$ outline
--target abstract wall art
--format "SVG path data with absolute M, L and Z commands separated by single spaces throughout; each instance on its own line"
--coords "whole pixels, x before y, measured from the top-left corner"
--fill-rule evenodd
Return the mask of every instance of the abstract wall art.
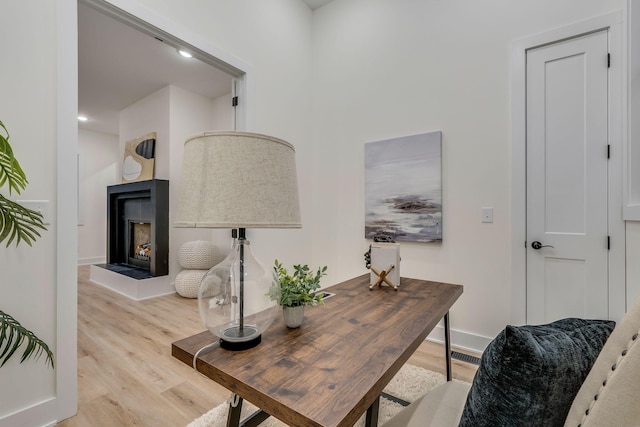
M 125 146 L 122 170 L 122 183 L 150 180 L 154 178 L 154 167 L 155 153 L 156 133 L 153 132 L 143 136 L 127 142 Z
M 378 238 L 414 242 L 442 242 L 442 151 L 441 147 L 442 135 L 440 131 L 365 143 L 365 238 L 370 239 Z

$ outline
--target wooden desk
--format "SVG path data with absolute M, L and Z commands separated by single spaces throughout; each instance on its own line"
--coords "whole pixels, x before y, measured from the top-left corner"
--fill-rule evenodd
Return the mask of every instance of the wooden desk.
M 324 305 L 305 309 L 305 321 L 299 329 L 288 330 L 280 316 L 263 335 L 261 344 L 250 350 L 233 352 L 218 348 L 201 355 L 196 363 L 198 371 L 275 417 L 292 426 L 352 426 L 366 410 L 370 425 L 377 425 L 378 398 L 383 389 L 429 334 L 463 292 L 463 286 L 403 278 L 398 291 L 385 287 L 369 291 L 369 273 L 325 289 L 337 295 L 326 300 Z M 216 338 L 208 331 L 172 343 L 172 355 L 190 366 L 197 351 Z M 444 326 L 448 330 L 448 315 Z M 447 344 L 447 357 L 451 353 Z

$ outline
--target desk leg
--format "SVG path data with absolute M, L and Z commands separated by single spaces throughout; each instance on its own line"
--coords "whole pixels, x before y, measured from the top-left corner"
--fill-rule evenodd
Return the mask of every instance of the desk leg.
M 240 419 L 243 400 L 239 395 L 233 394 L 230 402 L 228 415 L 227 420 L 227 427 L 238 427 L 240 424 Z
M 446 373 L 447 381 L 452 381 L 451 351 L 450 334 L 449 312 L 447 312 L 444 317 L 444 322 L 445 344 L 445 349 Z
M 240 421 L 243 400 L 240 396 L 233 394 L 230 402 L 227 420 L 227 427 L 257 427 L 264 421 L 270 417 L 269 414 L 259 409 L 245 419 Z
M 366 417 L 365 427 L 378 427 L 378 421 L 379 407 L 380 397 L 377 397 L 375 401 L 372 404 L 367 410 Z

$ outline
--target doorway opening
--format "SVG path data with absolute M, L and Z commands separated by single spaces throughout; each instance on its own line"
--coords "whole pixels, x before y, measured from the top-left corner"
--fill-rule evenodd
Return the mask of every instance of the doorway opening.
M 171 180 L 179 178 L 182 142 L 194 133 L 202 131 L 240 129 L 247 129 L 248 94 L 246 88 L 249 77 L 247 65 L 210 45 L 205 40 L 177 38 L 173 33 L 185 33 L 181 28 L 161 28 L 154 22 L 163 22 L 153 15 L 137 16 L 123 8 L 117 8 L 103 0 L 78 0 L 78 111 L 89 119 L 79 124 L 79 239 L 78 264 L 95 264 L 107 262 L 107 237 L 105 232 L 107 219 L 106 187 L 122 183 L 119 173 L 123 160 L 122 146 L 133 136 L 130 124 L 123 124 L 122 111 L 167 89 L 173 98 L 175 93 L 211 109 L 213 124 L 204 126 L 184 125 L 186 134 L 165 131 L 157 143 L 155 171 L 155 178 Z M 176 253 L 180 232 L 170 228 L 172 253 Z M 177 185 L 170 188 L 170 208 L 174 205 L 178 190 Z M 143 112 L 139 121 L 154 120 L 151 111 L 146 117 Z M 241 101 L 233 108 L 231 99 L 237 95 Z M 179 54 L 180 49 L 193 56 L 187 59 Z M 162 157 L 171 161 L 162 164 Z

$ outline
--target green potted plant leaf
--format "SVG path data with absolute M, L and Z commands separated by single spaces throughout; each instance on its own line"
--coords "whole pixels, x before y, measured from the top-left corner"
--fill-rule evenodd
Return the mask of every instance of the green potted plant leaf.
M 315 306 L 319 304 L 323 304 L 324 293 L 318 291 L 320 288 L 320 279 L 326 274 L 327 266 L 319 267 L 315 272 L 310 269 L 308 265 L 293 265 L 293 274 L 289 274 L 286 268 L 277 260 L 275 260 L 274 271 L 274 280 L 269 291 L 269 295 L 271 299 L 277 301 L 283 308 L 283 313 L 285 321 L 288 327 L 293 328 L 299 327 L 304 317 L 304 306 Z
M 6 248 L 14 241 L 17 247 L 22 241 L 30 246 L 40 235 L 37 229 L 46 230 L 41 213 L 24 207 L 0 194 L 0 244 L 7 239 Z M 20 364 L 32 356 L 39 357 L 44 353 L 48 364 L 54 368 L 54 358 L 53 354 L 45 342 L 40 339 L 32 332 L 25 328 L 15 319 L 0 309 L 0 368 L 8 361 L 22 345 L 26 345 L 22 354 Z M 4 124 L 0 121 L 0 170 L 0 188 L 7 186 L 10 195 L 13 191 L 19 195 L 21 190 L 25 189 L 28 182 L 24 173 L 13 153 L 9 140 L 9 134 Z

